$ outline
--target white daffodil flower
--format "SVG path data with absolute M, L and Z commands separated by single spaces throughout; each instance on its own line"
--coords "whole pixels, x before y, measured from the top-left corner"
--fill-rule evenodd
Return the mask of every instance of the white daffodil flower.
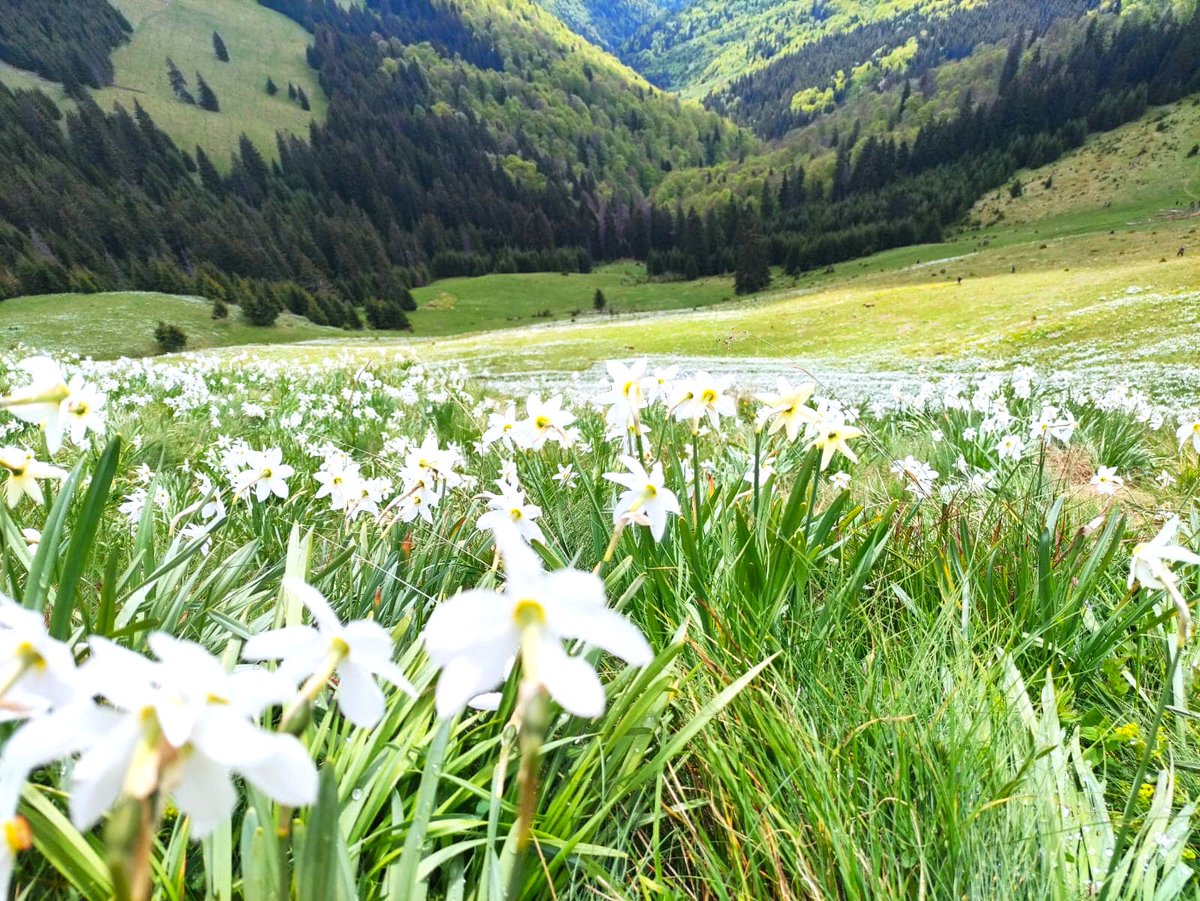
M 817 448 L 821 450 L 820 471 L 827 469 L 835 453 L 839 452 L 856 464 L 858 459 L 847 442 L 864 434 L 861 429 L 847 424 L 841 417 L 820 419 L 812 425 L 812 436 L 806 449 Z
M 548 441 L 554 441 L 568 448 L 573 442 L 572 433 L 567 429 L 575 422 L 576 416 L 562 409 L 563 399 L 561 395 L 556 395 L 543 402 L 538 394 L 530 394 L 526 402 L 526 419 L 522 421 L 513 437 L 518 445 L 529 450 L 540 451 Z
M 422 633 L 426 652 L 441 671 L 436 690 L 436 708 L 441 717 L 451 716 L 464 709 L 471 699 L 496 688 L 504 681 L 512 656 L 520 657 L 523 679 L 538 684 L 569 713 L 585 717 L 599 717 L 605 706 L 604 688 L 591 664 L 582 657 L 568 655 L 562 644 L 565 639 L 581 639 L 638 667 L 651 661 L 653 652 L 637 627 L 606 605 L 603 582 L 593 574 L 572 569 L 544 572 L 535 554 L 509 530 L 496 535 L 508 579 L 503 591 L 466 590 L 438 605 Z
M 272 494 L 281 499 L 287 499 L 289 492 L 287 481 L 294 473 L 294 467 L 282 462 L 282 451 L 278 448 L 273 448 L 263 451 L 251 451 L 247 453 L 245 462 L 248 468 L 234 476 L 233 485 L 236 496 L 250 495 L 251 490 L 258 501 L 266 501 Z
M 721 417 L 736 416 L 736 403 L 733 397 L 726 393 L 732 380 L 729 375 L 717 378 L 702 370 L 678 388 L 678 396 L 673 406 L 674 416 L 678 422 L 691 422 L 693 435 L 699 432 L 701 420 L 706 418 L 714 429 L 719 429 Z
M 677 497 L 671 490 L 666 488 L 662 464 L 657 461 L 649 472 L 632 456 L 624 456 L 619 459 L 630 472 L 624 473 L 605 473 L 604 478 L 626 488 L 619 498 L 614 511 L 614 523 L 639 524 L 648 526 L 655 541 L 661 541 L 670 515 L 679 515 L 681 511 Z
M 1180 523 L 1178 516 L 1171 516 L 1156 536 L 1149 541 L 1137 544 L 1132 551 L 1128 585 L 1131 590 L 1135 583 L 1154 589 L 1166 589 L 1168 585 L 1174 585 L 1177 579 L 1166 563 L 1175 562 L 1200 566 L 1200 555 L 1174 542 Z
M 44 495 L 38 480 L 54 479 L 60 481 L 66 478 L 67 472 L 60 468 L 36 460 L 32 452 L 22 448 L 9 446 L 0 448 L 0 468 L 8 471 L 8 476 L 4 483 L 5 500 L 9 508 L 15 508 L 25 496 L 38 505 L 44 502 Z
M 795 441 L 799 436 L 801 429 L 813 424 L 818 418 L 817 411 L 807 405 L 815 389 L 815 383 L 806 383 L 794 388 L 787 379 L 781 376 L 777 381 L 777 392 L 757 395 L 756 399 L 764 404 L 757 416 L 757 427 L 761 428 L 770 422 L 768 434 L 773 435 L 784 429 L 788 441 Z
M 343 625 L 322 593 L 302 580 L 287 577 L 284 581 L 284 589 L 300 600 L 311 614 L 317 626 L 289 626 L 252 637 L 244 647 L 243 658 L 249 660 L 281 660 L 279 672 L 293 684 L 307 680 L 302 694 L 314 695 L 336 674 L 338 681 L 337 702 L 342 712 L 354 725 L 370 729 L 382 718 L 385 707 L 384 695 L 373 679 L 377 675 L 411 696 L 416 692 L 393 661 L 394 646 L 391 637 L 383 627 L 374 621 L 360 620 Z
M 646 360 L 639 360 L 631 366 L 617 361 L 607 361 L 606 367 L 612 382 L 607 391 L 596 398 L 596 404 L 610 408 L 607 415 L 609 422 L 622 422 L 630 418 L 637 418 L 647 403 L 646 395 L 647 381 L 645 374 Z
M 1186 421 L 1182 422 L 1176 432 L 1176 436 L 1180 443 L 1181 450 L 1190 442 L 1194 450 L 1200 454 L 1200 418 L 1192 421 Z
M 198 645 L 155 632 L 148 640 L 159 660 L 152 661 L 101 638 L 90 639 L 91 659 L 79 670 L 89 692 L 105 699 L 106 707 L 79 702 L 28 722 L 6 745 L 0 777 L 82 751 L 72 771 L 70 801 L 71 819 L 80 830 L 88 830 L 121 796 L 144 800 L 153 796 L 172 797 L 178 808 L 192 819 L 192 837 L 201 838 L 231 815 L 237 798 L 230 776 L 235 773 L 281 804 L 296 807 L 312 803 L 316 796 L 317 772 L 304 746 L 292 735 L 264 731 L 254 721 L 267 706 L 285 701 L 291 688 L 283 678 L 259 668 L 225 672 L 218 660 Z
M 51 637 L 41 614 L 26 609 L 7 596 L 0 594 L 0 721 L 21 718 L 66 704 L 76 697 L 81 686 L 73 654 L 66 644 Z
M 1180 523 L 1178 516 L 1173 516 L 1168 519 L 1155 537 L 1149 541 L 1137 544 L 1132 551 L 1127 586 L 1131 591 L 1138 582 L 1145 588 L 1164 590 L 1175 604 L 1179 615 L 1181 640 L 1186 639 L 1190 626 L 1190 607 L 1178 588 L 1178 576 L 1173 572 L 1168 564 L 1172 562 L 1200 566 L 1200 555 L 1174 542 Z
M 488 413 L 488 428 L 483 432 L 481 440 L 485 448 L 497 442 L 502 442 L 511 447 L 514 432 L 518 427 L 516 405 L 510 402 L 502 413 Z
M 500 493 L 485 493 L 491 509 L 479 517 L 476 524 L 478 529 L 491 531 L 511 527 L 527 542 L 537 541 L 545 545 L 545 536 L 536 521 L 542 514 L 541 508 L 536 505 L 527 503 L 523 490 L 501 480 L 498 484 Z
M 1003 436 L 994 448 L 998 455 L 1000 461 L 1007 460 L 1019 461 L 1023 454 L 1026 446 L 1024 441 L 1017 435 L 1013 434 Z
M 16 367 L 30 376 L 29 384 L 16 389 L 0 400 L 0 406 L 21 420 L 36 424 L 44 430 L 49 451 L 52 455 L 59 450 L 67 416 L 66 406 L 71 393 L 64 375 L 58 363 L 49 357 L 37 356 L 22 360 Z
M 1109 496 L 1114 495 L 1124 484 L 1124 479 L 1118 475 L 1116 467 L 1101 466 L 1090 480 L 1090 484 L 1098 494 Z

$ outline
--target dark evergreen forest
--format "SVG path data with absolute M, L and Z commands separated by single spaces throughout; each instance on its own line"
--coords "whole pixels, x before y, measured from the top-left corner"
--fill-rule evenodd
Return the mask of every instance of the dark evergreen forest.
M 105 0 L 0 0 L 0 60 L 20 68 L 33 71 L 47 79 L 63 83 L 71 95 L 81 85 L 97 87 L 111 83 L 114 74 L 109 53 L 127 39 L 131 27 L 125 18 Z

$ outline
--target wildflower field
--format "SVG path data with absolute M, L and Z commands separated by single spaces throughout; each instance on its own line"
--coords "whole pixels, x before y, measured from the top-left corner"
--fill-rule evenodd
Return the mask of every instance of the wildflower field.
M 606 384 L 524 397 L 495 396 L 459 369 L 380 354 L 370 361 L 331 352 L 322 357 L 202 356 L 107 363 L 16 354 L 0 361 L 0 668 L 0 879 L 15 897 L 108 899 L 603 898 L 1169 898 L 1195 895 L 1200 739 L 1192 688 L 1200 657 L 1191 608 L 1200 595 L 1200 400 L 1152 396 L 1135 385 L 1064 389 L 1030 368 L 939 375 L 850 399 L 797 375 L 767 392 L 748 391 L 729 376 L 611 361 Z

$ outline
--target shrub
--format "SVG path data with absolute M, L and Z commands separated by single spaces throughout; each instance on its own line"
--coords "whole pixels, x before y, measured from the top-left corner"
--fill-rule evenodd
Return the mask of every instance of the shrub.
M 188 338 L 187 334 L 178 326 L 159 321 L 154 329 L 154 338 L 162 353 L 178 352 L 186 346 Z

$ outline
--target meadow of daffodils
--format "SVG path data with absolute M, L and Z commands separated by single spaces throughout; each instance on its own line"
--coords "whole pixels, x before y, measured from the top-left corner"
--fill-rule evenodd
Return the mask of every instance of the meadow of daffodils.
M 744 394 L 726 377 L 614 361 L 602 390 L 514 398 L 490 396 L 458 370 L 334 355 L 313 364 L 240 355 L 104 363 L 21 354 L 0 360 L 0 712 L 0 877 L 6 897 L 111 899 L 600 898 L 1166 898 L 1197 895 L 1194 799 L 1200 790 L 1199 643 L 1191 609 L 1200 596 L 1200 399 L 1158 400 L 1133 387 L 1051 391 L 1031 369 L 937 377 L 849 406 L 800 375 L 766 394 Z

